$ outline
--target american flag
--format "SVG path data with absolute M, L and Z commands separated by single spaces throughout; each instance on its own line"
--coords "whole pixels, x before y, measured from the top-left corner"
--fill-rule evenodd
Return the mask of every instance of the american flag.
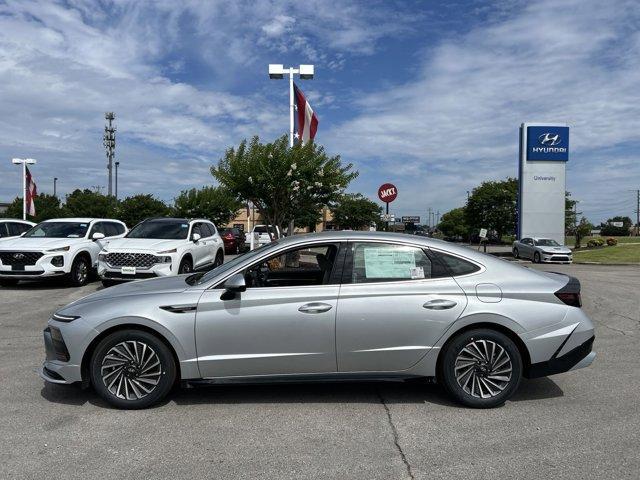
M 25 165 L 26 171 L 26 212 L 31 216 L 36 216 L 35 205 L 34 200 L 37 195 L 37 187 L 29 170 Z
M 294 105 L 297 112 L 295 116 L 296 124 L 294 138 L 304 144 L 315 137 L 318 126 L 318 118 L 301 90 L 294 84 L 294 93 L 295 101 Z

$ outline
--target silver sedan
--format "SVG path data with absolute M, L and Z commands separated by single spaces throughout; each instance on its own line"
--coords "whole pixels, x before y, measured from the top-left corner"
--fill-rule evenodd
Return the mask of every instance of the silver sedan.
M 552 239 L 546 238 L 526 237 L 513 242 L 513 246 L 512 251 L 515 258 L 529 259 L 536 263 L 572 263 L 572 250 L 565 245 L 561 245 Z
M 387 380 L 436 379 L 455 400 L 470 407 L 491 407 L 502 404 L 514 394 L 522 377 L 539 377 L 588 366 L 593 360 L 594 325 L 581 309 L 579 281 L 562 274 L 537 272 L 466 248 L 423 237 L 371 232 L 337 232 L 296 236 L 281 239 L 238 257 L 207 273 L 145 280 L 102 290 L 70 304 L 53 314 L 44 333 L 46 359 L 40 373 L 46 381 L 64 385 L 77 382 L 94 388 L 108 402 L 120 408 L 143 408 L 161 401 L 178 381 L 184 384 L 353 379 Z

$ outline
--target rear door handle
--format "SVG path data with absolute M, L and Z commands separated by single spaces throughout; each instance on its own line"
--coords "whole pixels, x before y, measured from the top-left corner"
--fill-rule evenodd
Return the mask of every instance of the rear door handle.
M 303 313 L 322 313 L 328 311 L 332 308 L 332 305 L 327 304 L 318 302 L 306 304 L 302 306 L 297 310 Z
M 434 310 L 441 310 L 450 309 L 456 306 L 457 304 L 455 301 L 443 299 L 435 299 L 427 302 L 423 304 L 423 308 Z

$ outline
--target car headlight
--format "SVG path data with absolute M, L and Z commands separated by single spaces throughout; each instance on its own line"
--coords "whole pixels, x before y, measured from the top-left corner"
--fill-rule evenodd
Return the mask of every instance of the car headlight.
M 46 251 L 49 252 L 59 252 L 68 251 L 70 250 L 70 246 L 66 246 L 64 247 L 56 248 L 48 250 Z
M 171 263 L 172 259 L 170 256 L 159 256 L 158 258 L 158 262 L 161 263 Z
M 67 323 L 75 320 L 81 317 L 80 316 L 59 314 L 57 312 L 53 314 L 51 318 L 54 320 Z

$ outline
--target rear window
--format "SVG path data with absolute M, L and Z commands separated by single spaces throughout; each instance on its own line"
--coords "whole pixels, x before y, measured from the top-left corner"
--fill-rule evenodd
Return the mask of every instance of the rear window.
M 452 276 L 458 276 L 470 274 L 480 270 L 479 266 L 471 262 L 455 256 L 436 251 L 432 251 L 433 255 L 448 268 L 449 271 Z

